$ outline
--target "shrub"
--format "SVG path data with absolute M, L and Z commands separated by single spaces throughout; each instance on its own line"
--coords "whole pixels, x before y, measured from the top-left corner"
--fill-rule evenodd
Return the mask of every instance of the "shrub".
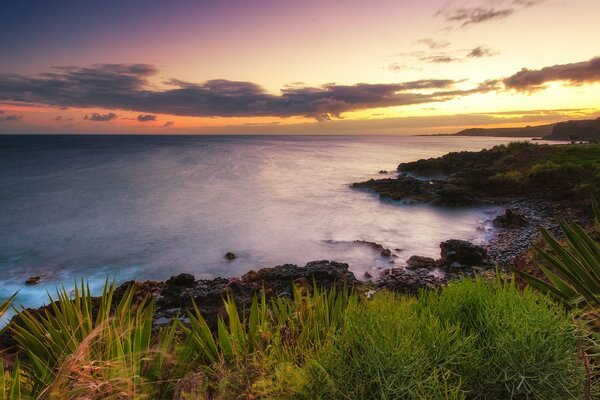
M 531 166 L 527 174 L 530 179 L 535 183 L 542 184 L 559 184 L 564 185 L 566 182 L 572 185 L 581 181 L 586 176 L 586 169 L 581 165 L 570 162 L 556 163 L 552 161 L 547 161 L 535 164 Z
M 423 292 L 419 299 L 399 298 L 389 294 L 380 294 L 372 301 L 349 308 L 345 325 L 316 355 L 307 368 L 313 376 L 312 397 L 299 398 L 338 398 L 371 399 L 392 398 L 415 399 L 445 398 L 449 399 L 478 398 L 494 399 L 523 398 L 563 399 L 580 397 L 584 373 L 577 360 L 577 346 L 578 334 L 569 317 L 560 306 L 528 290 L 521 294 L 511 282 L 499 282 L 495 285 L 481 280 L 453 283 L 440 292 Z
M 526 182 L 526 178 L 522 174 L 521 172 L 514 170 L 506 172 L 501 173 L 497 173 L 490 178 L 494 183 L 501 185 L 520 185 Z

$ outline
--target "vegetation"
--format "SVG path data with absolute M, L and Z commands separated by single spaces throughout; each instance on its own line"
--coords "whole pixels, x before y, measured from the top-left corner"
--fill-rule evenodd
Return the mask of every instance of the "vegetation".
M 582 303 L 593 309 L 600 309 L 600 244 L 596 241 L 577 224 L 570 220 L 565 220 L 559 223 L 565 238 L 564 244 L 543 228 L 542 235 L 551 250 L 546 250 L 539 247 L 535 248 L 537 252 L 552 268 L 541 265 L 539 267 L 547 279 L 543 280 L 523 271 L 516 272 L 525 277 L 531 285 L 547 293 L 556 299 L 570 306 L 576 306 Z M 600 210 L 597 204 L 593 201 L 593 207 L 596 225 L 600 225 Z
M 491 149 L 478 152 L 454 152 L 441 157 L 401 164 L 398 170 L 432 177 L 437 174 L 452 175 L 458 178 L 454 183 L 479 194 L 491 196 L 520 196 L 543 197 L 553 199 L 585 199 L 597 192 L 600 182 L 600 144 L 543 145 L 526 142 L 514 142 L 507 145 L 496 146 Z
M 576 325 L 568 312 L 545 296 L 528 290 L 518 291 L 512 280 L 497 279 L 494 283 L 479 279 L 453 283 L 441 291 L 423 292 L 419 297 L 400 297 L 382 291 L 369 300 L 351 291 L 296 288 L 292 299 L 256 297 L 249 310 L 238 310 L 232 298 L 223 300 L 227 316 L 219 319 L 216 332 L 212 332 L 197 307 L 187 313 L 189 324 L 185 325 L 178 320 L 159 330 L 152 330 L 152 302 L 135 299 L 130 289 L 117 304 L 113 303 L 114 286 L 108 283 L 100 301 L 96 303 L 82 281 L 72 296 L 63 288 L 42 315 L 36 316 L 25 310 L 18 312 L 24 324 L 11 327 L 18 343 L 22 359 L 3 371 L 0 383 L 0 399 L 26 398 L 69 399 L 82 398 L 287 399 L 341 398 L 366 399 L 404 398 L 411 399 L 541 398 L 548 399 L 583 398 L 585 371 L 578 353 L 584 329 Z

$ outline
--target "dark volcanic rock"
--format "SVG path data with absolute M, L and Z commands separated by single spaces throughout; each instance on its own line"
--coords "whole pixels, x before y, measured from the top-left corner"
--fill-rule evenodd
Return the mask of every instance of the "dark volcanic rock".
M 237 256 L 232 252 L 228 252 L 225 254 L 225 258 L 228 260 L 233 260 L 237 258 Z
M 367 241 L 361 240 L 355 240 L 354 243 L 363 244 L 367 245 L 376 250 L 380 251 L 380 254 L 384 257 L 390 257 L 393 255 L 392 254 L 391 250 L 386 248 L 381 244 L 374 242 Z
M 448 182 L 449 183 L 440 183 L 438 188 L 433 190 L 433 197 L 432 204 L 440 206 L 445 206 L 456 207 L 472 205 L 478 203 L 479 201 L 476 196 L 463 186 L 456 185 Z
M 305 278 L 312 282 L 313 278 L 318 285 L 329 286 L 338 283 L 342 283 L 345 281 L 350 285 L 357 282 L 353 273 L 348 270 L 348 264 L 324 260 L 310 262 L 304 267 L 299 267 L 295 265 L 289 264 L 282 265 L 271 268 L 266 268 L 255 271 L 251 271 L 242 276 L 241 281 L 247 283 L 260 284 L 270 288 L 280 289 L 284 287 L 289 287 L 290 283 L 299 278 Z
M 195 281 L 195 277 L 193 275 L 185 273 L 183 273 L 176 276 L 173 276 L 164 283 L 168 286 L 190 286 L 194 285 Z
M 365 188 L 370 189 L 378 193 L 380 197 L 411 202 L 429 202 L 435 205 L 444 206 L 463 206 L 472 205 L 482 201 L 463 185 L 458 185 L 456 181 L 434 180 L 421 180 L 406 174 L 400 174 L 396 179 L 382 179 L 376 180 L 372 179 L 366 182 L 354 183 L 351 187 L 358 188 Z
M 422 269 L 435 268 L 437 265 L 436 261 L 433 258 L 415 255 L 412 255 L 406 262 L 407 268 L 412 269 Z
M 452 239 L 440 243 L 441 253 L 441 263 L 445 266 L 456 266 L 456 263 L 465 266 L 469 266 L 482 265 L 487 255 L 487 250 L 482 247 L 463 240 Z
M 502 228 L 511 229 L 516 229 L 524 227 L 528 225 L 527 219 L 523 216 L 515 212 L 510 209 L 506 209 L 505 213 L 504 215 L 500 215 L 493 220 L 494 225 Z
M 436 277 L 431 275 L 425 270 L 419 270 L 413 271 L 400 268 L 392 268 L 392 269 L 384 271 L 376 283 L 378 289 L 385 289 L 404 294 L 416 294 L 421 289 L 426 288 L 430 288 L 442 285 L 443 281 Z
M 240 278 L 217 278 L 209 280 L 196 280 L 192 286 L 183 286 L 165 285 L 156 302 L 156 318 L 165 322 L 185 309 L 191 309 L 194 301 L 211 327 L 215 328 L 218 315 L 223 315 L 225 311 L 223 300 L 229 295 L 233 296 L 240 310 L 249 308 L 254 296 L 264 290 L 267 297 L 278 296 L 291 297 L 293 285 L 301 285 L 310 290 L 314 282 L 318 287 L 342 287 L 346 285 L 351 287 L 359 283 L 353 274 L 348 270 L 348 264 L 331 261 L 316 261 L 308 263 L 305 267 L 288 264 L 248 272 Z
M 30 276 L 25 282 L 25 284 L 30 285 L 34 285 L 39 284 L 41 280 L 41 276 Z

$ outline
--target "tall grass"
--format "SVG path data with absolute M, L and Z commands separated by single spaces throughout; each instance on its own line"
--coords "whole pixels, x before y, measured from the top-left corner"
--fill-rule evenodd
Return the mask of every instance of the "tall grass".
M 499 282 L 495 285 L 481 280 L 453 283 L 440 292 L 425 292 L 417 299 L 380 294 L 371 301 L 350 308 L 343 329 L 335 335 L 307 366 L 314 383 L 309 392 L 316 398 L 367 399 L 558 399 L 582 399 L 584 373 L 582 364 L 577 357 L 578 333 L 570 319 L 560 306 L 528 290 L 521 294 L 511 282 Z

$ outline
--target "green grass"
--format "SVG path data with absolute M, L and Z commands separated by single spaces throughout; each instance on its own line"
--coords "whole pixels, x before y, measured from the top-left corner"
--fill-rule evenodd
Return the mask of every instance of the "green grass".
M 249 310 L 238 309 L 231 298 L 223 299 L 227 316 L 219 319 L 217 332 L 212 332 L 197 308 L 187 312 L 192 326 L 174 323 L 157 332 L 151 333 L 152 302 L 134 300 L 133 291 L 128 291 L 117 305 L 112 302 L 114 286 L 108 283 L 98 310 L 94 308 L 89 290 L 80 284 L 71 300 L 64 289 L 59 291 L 58 300 L 38 319 L 26 311 L 20 311 L 26 327 L 12 329 L 25 359 L 4 370 L 0 382 L 0 399 L 26 398 L 71 399 L 84 397 L 91 399 L 109 398 L 264 399 L 582 399 L 585 372 L 578 356 L 580 340 L 586 333 L 564 308 L 543 295 L 528 290 L 521 292 L 509 281 L 488 282 L 478 279 L 454 283 L 440 291 L 423 292 L 419 297 L 401 297 L 385 292 L 378 293 L 370 300 L 349 291 L 296 288 L 292 299 L 256 297 Z
M 509 282 L 493 284 L 478 280 L 453 283 L 440 292 L 429 292 L 418 298 L 398 298 L 388 294 L 380 294 L 372 301 L 350 308 L 344 328 L 315 356 L 314 361 L 318 368 L 309 363 L 309 368 L 316 377 L 310 380 L 318 383 L 311 390 L 317 398 L 370 399 L 477 399 L 557 399 L 582 398 L 583 365 L 577 360 L 578 332 L 561 307 L 530 291 L 520 292 Z

